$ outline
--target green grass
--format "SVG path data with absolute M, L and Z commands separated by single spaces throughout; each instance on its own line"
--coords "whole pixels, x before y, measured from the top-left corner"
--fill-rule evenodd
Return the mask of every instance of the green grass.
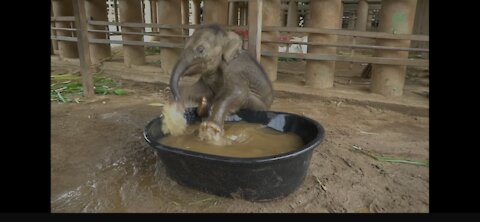
M 57 75 L 51 75 L 51 102 L 56 102 L 67 103 L 74 102 L 79 103 L 83 95 L 83 87 L 81 81 L 81 76 L 68 73 L 67 74 Z M 100 95 L 114 94 L 117 95 L 124 95 L 128 93 L 125 90 L 120 88 L 120 84 L 117 82 L 109 78 L 96 75 L 95 74 L 93 78 L 94 84 L 94 88 L 95 94 Z
M 429 167 L 429 162 L 425 160 L 413 160 L 396 157 L 388 157 L 381 154 L 377 154 L 371 151 L 368 151 L 364 149 L 357 146 L 353 145 L 354 151 L 359 152 L 374 159 L 378 161 L 385 162 L 397 163 L 410 164 L 420 166 Z

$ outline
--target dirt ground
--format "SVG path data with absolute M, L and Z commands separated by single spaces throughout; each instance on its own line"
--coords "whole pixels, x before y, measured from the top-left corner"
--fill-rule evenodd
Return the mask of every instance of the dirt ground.
M 429 212 L 429 167 L 400 163 L 382 162 L 356 151 L 354 146 L 373 152 L 404 159 L 429 160 L 429 118 L 404 114 L 377 108 L 309 98 L 302 98 L 285 93 L 277 93 L 271 110 L 302 114 L 320 122 L 326 129 L 325 141 L 314 151 L 305 181 L 297 191 L 282 199 L 262 203 L 219 197 L 194 190 L 180 185 L 166 176 L 165 169 L 154 151 L 143 139 L 143 129 L 148 122 L 160 114 L 160 107 L 147 105 L 153 102 L 165 103 L 165 98 L 163 90 L 166 86 L 119 80 L 128 91 L 128 95 L 120 96 L 113 95 L 99 96 L 95 101 L 65 104 L 51 103 L 51 176 L 52 180 L 51 205 L 52 212 L 363 212 Z

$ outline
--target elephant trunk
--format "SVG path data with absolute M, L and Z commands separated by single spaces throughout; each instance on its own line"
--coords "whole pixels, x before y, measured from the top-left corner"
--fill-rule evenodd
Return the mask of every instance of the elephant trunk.
M 179 82 L 182 76 L 184 76 L 185 72 L 186 71 L 188 67 L 188 63 L 182 57 L 182 59 L 178 61 L 174 67 L 173 72 L 170 79 L 170 87 L 172 91 L 173 96 L 175 101 L 181 101 L 179 86 Z

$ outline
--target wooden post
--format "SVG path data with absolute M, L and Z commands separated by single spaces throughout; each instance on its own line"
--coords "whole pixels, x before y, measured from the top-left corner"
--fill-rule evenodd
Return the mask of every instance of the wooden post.
M 229 18 L 228 23 L 230 26 L 235 25 L 236 27 L 237 23 L 236 19 L 237 15 L 236 6 L 238 4 L 235 2 L 229 2 L 229 16 L 228 14 Z
M 248 10 L 250 11 L 248 21 L 249 32 L 248 35 L 248 51 L 259 63 L 261 58 L 261 43 L 262 21 L 262 16 L 263 0 L 249 0 L 248 5 Z
M 151 23 L 153 24 L 157 24 L 157 0 L 150 0 L 150 5 L 151 3 L 150 7 L 151 15 Z M 153 28 L 152 26 L 152 32 L 157 32 L 158 30 L 158 28 Z
M 243 2 L 241 2 L 240 7 L 240 25 L 243 26 L 247 26 L 248 24 L 248 12 L 249 8 L 247 3 Z
M 92 72 L 90 68 L 91 65 L 89 48 L 88 37 L 87 21 L 86 17 L 85 0 L 74 0 L 73 5 L 76 26 L 77 28 L 77 44 L 79 51 L 80 69 L 82 76 L 83 85 L 84 91 L 84 95 L 86 98 L 90 98 L 94 96 L 94 92 L 93 77 Z
M 181 10 L 182 24 L 184 24 L 188 25 L 189 23 L 189 1 L 187 0 L 181 0 Z M 188 33 L 188 28 L 187 30 L 187 35 Z
M 190 24 L 189 23 L 189 1 L 187 0 L 182 0 L 181 3 L 181 24 L 186 25 Z M 183 29 L 182 31 L 183 35 L 189 35 L 189 29 Z
M 239 24 L 239 8 L 240 10 L 239 5 L 240 5 L 239 2 L 235 2 L 234 7 L 234 13 L 233 20 L 234 20 L 233 22 L 235 26 L 238 26 Z
M 248 3 L 244 3 L 245 6 L 244 15 L 245 13 L 244 18 L 245 21 L 244 22 L 245 26 L 249 25 L 248 24 L 248 16 L 249 12 L 248 7 Z M 263 3 L 262 4 L 263 6 Z
M 347 30 L 348 29 L 349 30 L 353 30 L 355 27 L 355 13 L 353 12 L 352 11 L 349 17 Z
M 145 23 L 145 5 L 143 0 L 140 0 L 141 10 L 141 23 Z
M 369 31 L 373 30 L 372 29 L 372 26 L 373 12 L 369 12 L 368 16 L 367 17 L 367 26 L 366 30 Z
M 416 13 L 415 17 L 413 30 L 412 32 L 413 34 L 424 35 L 429 35 L 429 0 L 418 0 L 417 4 Z M 411 45 L 412 48 L 428 48 L 429 44 L 429 42 L 427 42 L 413 41 Z M 429 59 L 429 54 L 428 52 L 422 53 L 416 52 L 412 52 L 411 55 L 420 55 L 425 58 Z
M 118 5 L 117 1 L 119 0 L 113 0 L 114 4 L 114 8 L 115 22 L 119 23 L 117 22 L 119 22 L 118 13 L 119 13 L 118 10 Z M 119 29 L 119 27 L 117 24 L 116 26 L 116 30 L 118 33 Z
M 58 50 L 58 45 L 56 40 L 51 40 L 52 48 L 52 55 L 54 54 L 53 50 Z M 55 30 L 51 29 L 51 34 L 52 36 L 56 36 L 56 34 Z M 53 9 L 53 7 L 51 7 L 51 17 L 54 16 Z M 55 27 L 55 22 L 51 22 L 51 26 Z
M 417 0 L 404 0 L 400 1 L 396 0 L 383 0 L 381 10 L 380 8 L 379 31 L 382 32 L 397 34 L 411 34 L 412 32 L 416 8 Z M 371 92 L 383 95 L 387 97 L 403 96 L 403 91 L 406 73 L 406 66 L 373 64 L 372 71 L 372 77 Z M 409 51 L 378 50 L 375 56 L 390 58 L 408 58 Z M 381 46 L 410 47 L 410 40 L 377 39 L 377 45 Z
M 151 0 L 152 2 L 152 8 L 151 6 L 152 14 L 152 23 L 155 24 L 159 24 L 159 15 L 158 13 L 159 9 L 159 5 L 158 1 L 160 0 Z M 160 41 L 160 37 L 158 36 L 152 36 L 151 39 L 153 41 Z M 160 32 L 160 29 L 158 28 L 152 28 L 152 32 Z
M 343 17 L 345 13 L 344 9 L 344 5 L 343 0 L 341 4 L 340 15 L 340 29 L 344 28 L 343 27 Z
M 351 48 L 351 52 L 350 56 L 353 57 L 355 56 L 355 48 Z M 352 45 L 356 45 L 356 36 L 353 36 L 352 39 Z M 354 64 L 353 62 L 350 62 L 349 69 L 352 69 Z

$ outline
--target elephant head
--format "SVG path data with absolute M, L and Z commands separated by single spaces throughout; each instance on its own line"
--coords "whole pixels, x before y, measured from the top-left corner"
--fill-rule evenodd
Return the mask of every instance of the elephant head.
M 170 80 L 170 85 L 174 99 L 177 102 L 182 101 L 179 88 L 179 82 L 182 76 L 191 76 L 199 74 L 204 75 L 208 75 L 217 71 L 222 64 L 227 64 L 239 54 L 242 48 L 242 40 L 236 33 L 222 29 L 218 24 L 204 26 L 198 29 L 194 32 L 187 42 L 183 51 L 173 70 Z

